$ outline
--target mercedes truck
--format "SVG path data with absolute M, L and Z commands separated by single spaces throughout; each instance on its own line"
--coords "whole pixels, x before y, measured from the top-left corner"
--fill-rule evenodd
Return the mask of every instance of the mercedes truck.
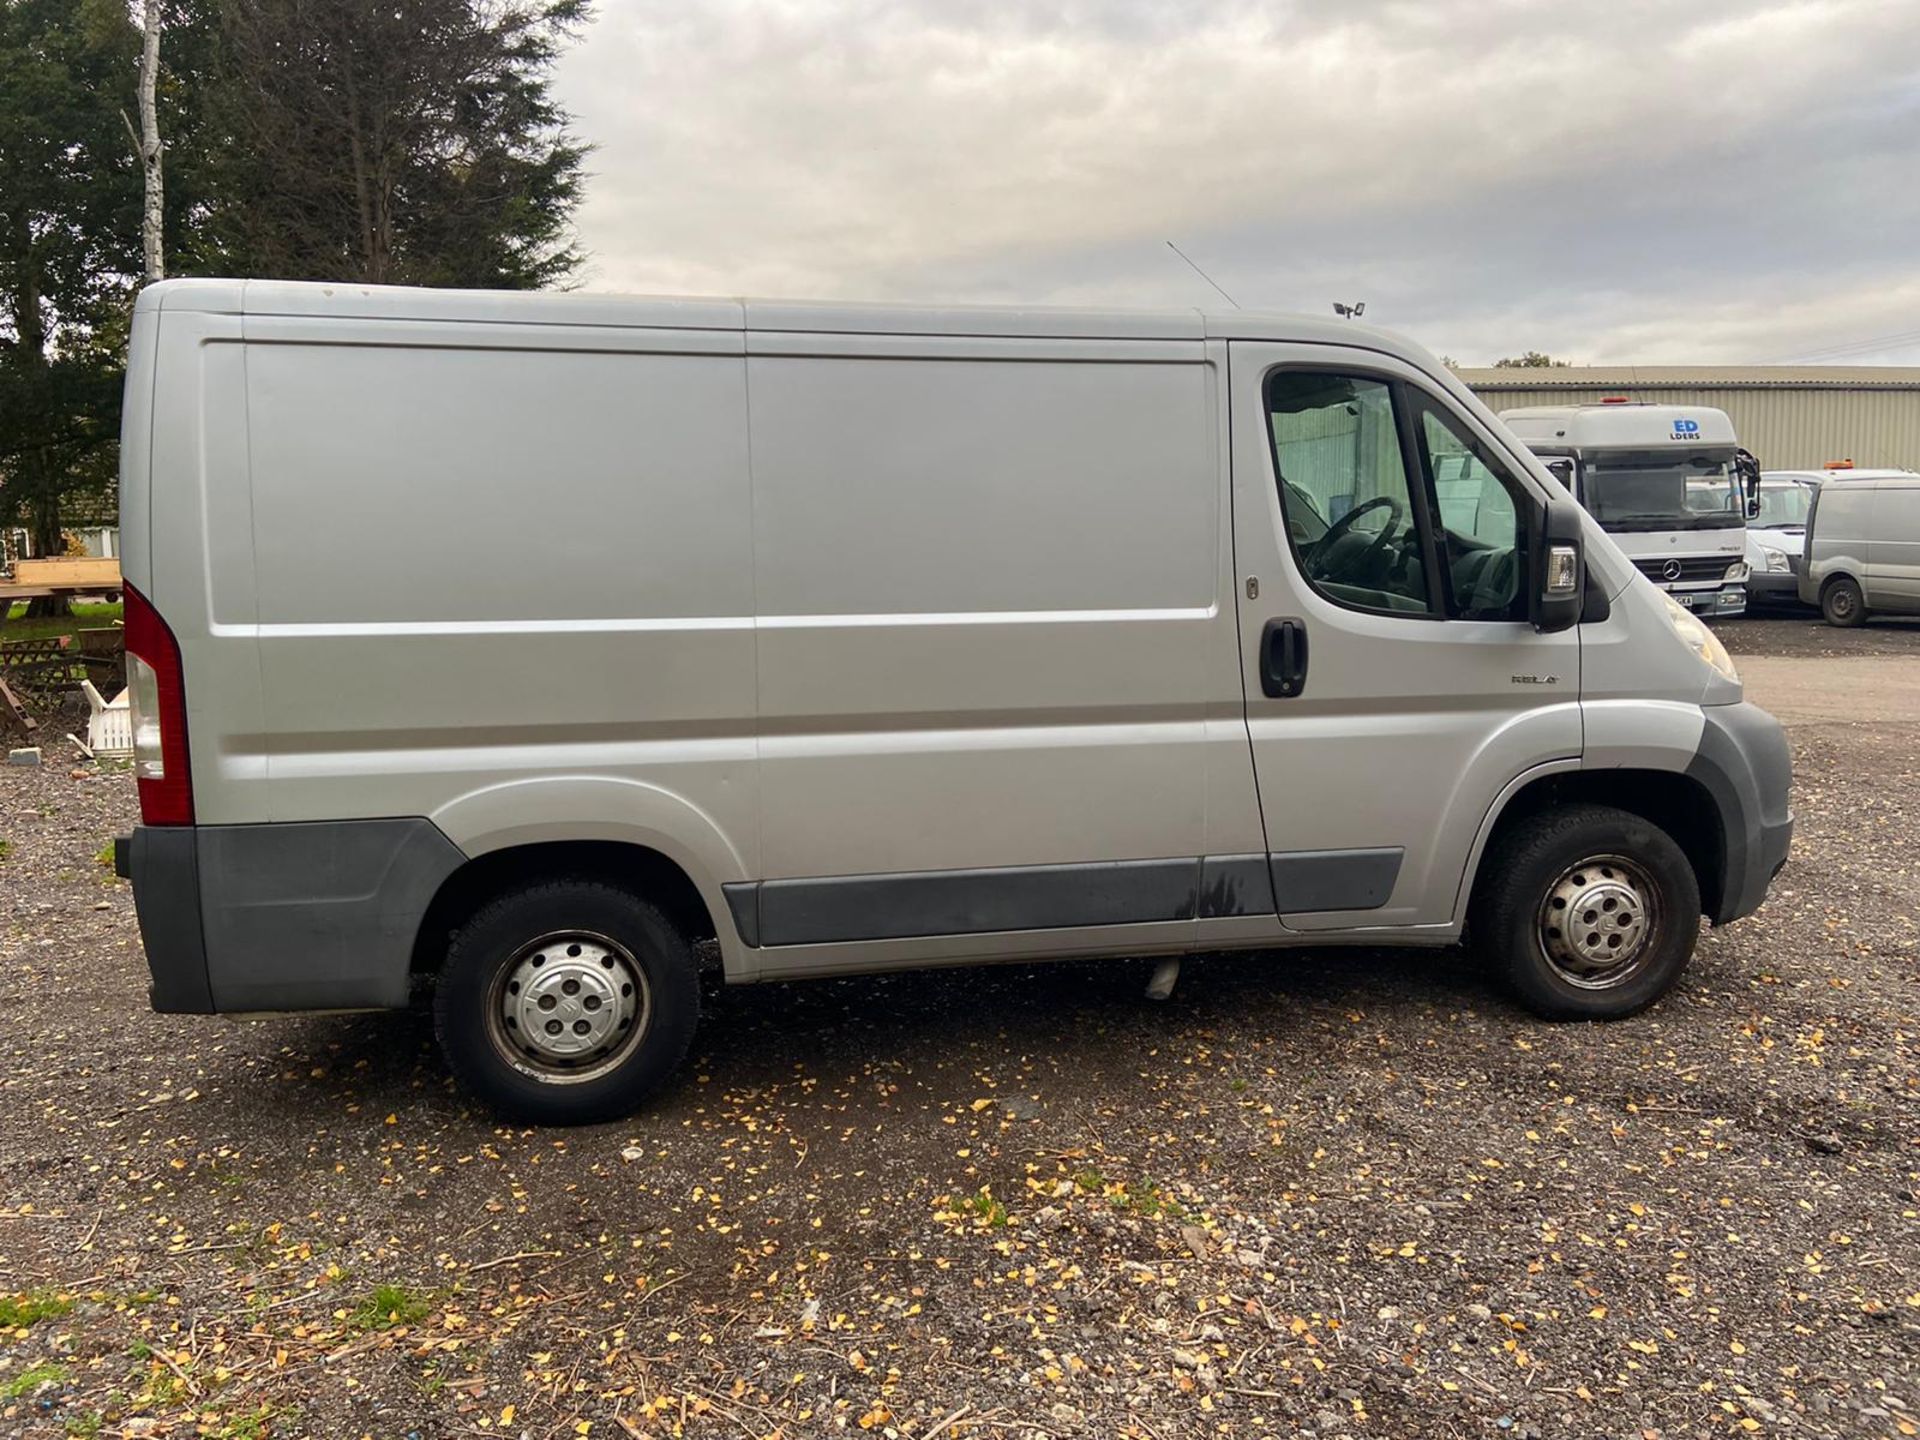
M 1693 613 L 1710 616 L 1738 615 L 1746 610 L 1746 526 L 1752 478 L 1728 416 L 1718 409 L 1611 400 L 1598 403 L 1508 410 L 1500 418 L 1568 489 L 1643 574 Z

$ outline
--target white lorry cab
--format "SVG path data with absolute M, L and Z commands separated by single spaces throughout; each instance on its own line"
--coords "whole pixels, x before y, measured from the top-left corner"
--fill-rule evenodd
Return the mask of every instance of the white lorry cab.
M 1476 946 L 1544 1016 L 1618 1018 L 1656 1001 L 1685 966 L 1700 926 L 1754 911 L 1789 849 L 1788 752 L 1778 724 L 1749 703 L 1719 642 L 1648 582 L 1501 424 L 1426 351 L 1356 324 L 1244 313 L 962 309 L 419 291 L 292 283 L 169 281 L 141 293 L 132 329 L 120 489 L 141 824 L 123 844 L 159 1011 L 249 1013 L 399 1007 L 430 981 L 439 1036 L 458 1079 L 506 1116 L 564 1123 L 621 1115 L 674 1071 L 697 1021 L 696 942 L 711 938 L 729 983 L 983 962 L 1354 943 Z
M 1736 463 L 1739 446 L 1731 422 L 1722 410 L 1609 399 L 1601 403 L 1506 410 L 1500 415 L 1522 442 L 1543 459 L 1640 571 L 1692 612 L 1719 616 L 1738 614 L 1745 610 L 1747 499 Z

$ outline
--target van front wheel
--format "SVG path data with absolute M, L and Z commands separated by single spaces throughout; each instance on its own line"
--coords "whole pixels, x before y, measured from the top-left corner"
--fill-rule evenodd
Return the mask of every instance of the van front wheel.
M 1471 922 L 1480 947 L 1492 951 L 1524 1004 L 1547 1019 L 1608 1020 L 1632 1015 L 1655 1003 L 1672 987 L 1688 962 L 1698 936 L 1701 908 L 1698 884 L 1688 859 L 1668 833 L 1637 815 L 1609 807 L 1581 804 L 1552 809 L 1518 822 L 1484 856 Z
M 1858 584 L 1850 578 L 1842 577 L 1830 582 L 1821 595 L 1821 611 L 1826 622 L 1834 627 L 1851 628 L 1860 626 L 1867 617 L 1863 594 Z
M 658 909 L 628 891 L 596 880 L 572 879 L 533 884 L 505 893 L 481 908 L 455 932 L 435 993 L 435 1026 L 450 1067 L 461 1084 L 503 1118 L 529 1124 L 587 1124 L 622 1118 L 663 1085 L 685 1056 L 698 1021 L 699 976 L 689 943 Z

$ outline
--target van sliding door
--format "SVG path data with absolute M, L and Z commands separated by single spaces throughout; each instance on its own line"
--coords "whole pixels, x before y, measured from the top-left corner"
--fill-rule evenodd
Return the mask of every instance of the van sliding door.
M 1207 836 L 1207 752 L 1216 743 L 1245 756 L 1224 577 L 1218 391 L 1201 342 L 749 333 L 749 346 L 764 882 L 754 898 L 770 974 L 856 967 L 906 937 L 944 936 L 953 956 L 1115 947 L 1115 926 L 1144 948 L 1189 942 Z

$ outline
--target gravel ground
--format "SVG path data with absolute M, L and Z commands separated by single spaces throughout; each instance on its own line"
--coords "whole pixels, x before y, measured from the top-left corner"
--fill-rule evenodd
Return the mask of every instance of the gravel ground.
M 1888 625 L 1846 634 L 1792 620 L 1729 624 L 1757 700 L 1790 699 L 1799 824 L 1793 861 L 1761 915 L 1706 937 L 1682 989 L 1649 1015 L 1610 1027 L 1546 1026 L 1519 1012 L 1465 954 L 1318 952 L 1201 960 L 1166 1006 L 1142 1002 L 1140 963 L 1076 964 L 717 991 L 682 1084 L 629 1123 L 569 1133 L 498 1129 L 453 1093 L 417 1015 L 241 1023 L 151 1015 L 129 893 L 99 854 L 135 811 L 130 779 L 62 762 L 0 773 L 0 1014 L 0 1434 L 36 1436 L 801 1436 L 843 1430 L 905 1436 L 1705 1436 L 1912 1436 L 1920 1427 L 1920 777 L 1915 771 L 1920 628 Z

